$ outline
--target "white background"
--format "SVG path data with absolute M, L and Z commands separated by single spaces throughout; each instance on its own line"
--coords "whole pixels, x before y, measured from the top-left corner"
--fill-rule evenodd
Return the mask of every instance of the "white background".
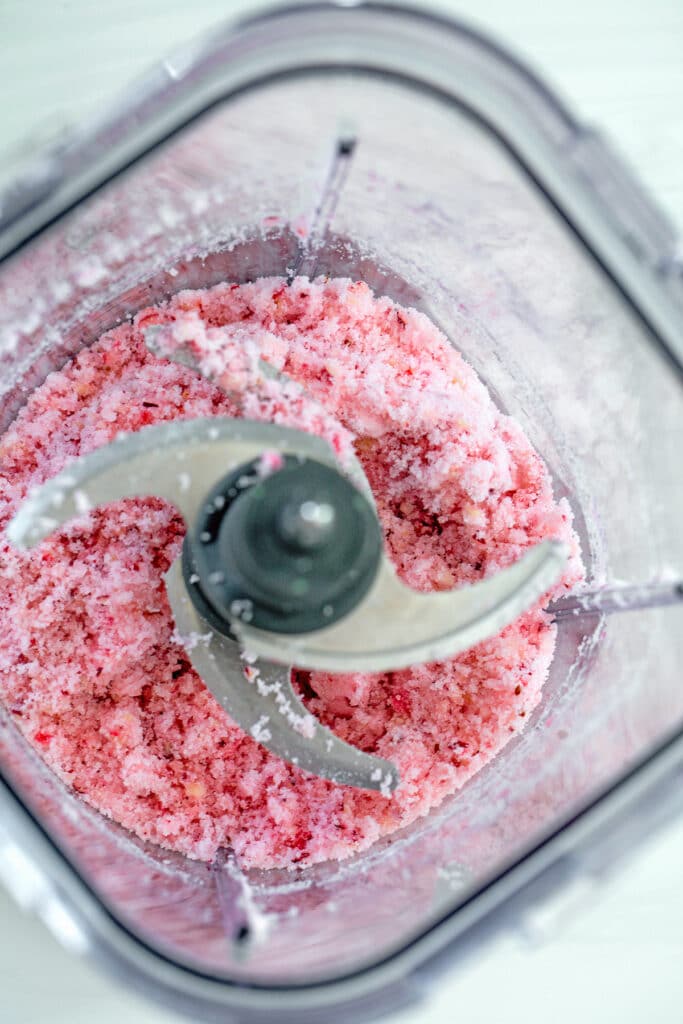
M 683 1020 L 683 822 L 678 822 L 635 858 L 629 869 L 598 892 L 544 945 L 532 947 L 515 936 L 503 936 L 487 957 L 456 974 L 433 993 L 424 1008 L 395 1017 L 391 1024 L 499 1024 L 575 1024 L 680 1024 Z M 438 5 L 491 31 L 534 64 L 584 119 L 604 126 L 673 219 L 683 228 L 683 0 L 466 0 Z M 254 6 L 241 0 L 0 0 L 0 162 L 28 137 L 39 138 L 103 104 L 116 90 L 160 56 L 225 16 Z M 0 1021 L 4 1024 L 170 1024 L 182 1019 L 144 1003 L 62 950 L 38 922 L 20 913 L 0 890 Z

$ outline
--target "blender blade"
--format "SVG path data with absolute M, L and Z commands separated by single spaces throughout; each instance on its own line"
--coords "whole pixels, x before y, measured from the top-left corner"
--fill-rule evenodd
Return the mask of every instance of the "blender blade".
M 352 611 L 328 627 L 295 634 L 276 633 L 251 626 L 242 608 L 232 608 L 226 630 L 218 630 L 192 605 L 179 557 L 167 573 L 166 582 L 177 630 L 198 673 L 236 722 L 259 742 L 292 763 L 337 782 L 390 792 L 399 782 L 395 766 L 345 744 L 312 717 L 293 691 L 285 664 L 339 671 L 381 671 L 448 657 L 499 631 L 539 598 L 561 574 L 567 554 L 559 542 L 546 541 L 534 547 L 518 562 L 479 584 L 441 593 L 419 593 L 402 584 L 384 553 L 369 589 Z M 30 495 L 7 528 L 9 539 L 18 548 L 32 548 L 62 524 L 92 508 L 128 497 L 154 495 L 175 504 L 190 527 L 206 505 L 206 497 L 218 474 L 250 463 L 268 453 L 295 456 L 298 462 L 336 466 L 336 456 L 324 440 L 297 430 L 242 419 L 212 418 L 166 423 L 126 435 L 79 459 Z M 269 660 L 254 667 L 240 663 L 239 646 L 225 631 L 237 636 L 245 650 Z M 364 477 L 358 465 L 351 468 L 351 475 Z

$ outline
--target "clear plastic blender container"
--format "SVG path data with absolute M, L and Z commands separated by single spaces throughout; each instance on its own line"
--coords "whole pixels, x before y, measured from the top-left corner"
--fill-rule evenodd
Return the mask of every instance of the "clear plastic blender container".
M 237 872 L 228 854 L 209 867 L 142 843 L 80 802 L 41 764 L 4 713 L 0 725 L 2 875 L 16 895 L 32 904 L 72 948 L 90 953 L 156 997 L 206 1020 L 259 1019 L 363 1019 L 409 998 L 494 928 L 523 918 L 526 908 L 580 873 L 597 871 L 683 804 L 683 693 L 679 671 L 683 652 L 683 504 L 681 384 L 683 293 L 674 232 L 603 140 L 579 125 L 538 80 L 506 54 L 468 29 L 416 11 L 382 5 L 313 4 L 274 12 L 216 31 L 210 39 L 171 57 L 133 87 L 117 108 L 19 170 L 0 200 L 0 382 L 3 430 L 45 375 L 135 310 L 184 288 L 293 273 L 354 276 L 402 303 L 423 309 L 458 345 L 505 410 L 517 418 L 552 470 L 557 496 L 567 495 L 575 512 L 588 574 L 587 591 L 558 608 L 559 640 L 543 702 L 524 731 L 492 763 L 429 816 L 350 861 L 285 872 Z

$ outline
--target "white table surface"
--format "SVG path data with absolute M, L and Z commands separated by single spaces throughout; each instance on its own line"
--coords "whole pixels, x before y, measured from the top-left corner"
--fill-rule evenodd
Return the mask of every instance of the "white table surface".
M 598 900 L 568 922 L 550 944 L 527 947 L 513 936 L 502 936 L 486 957 L 451 978 L 433 993 L 423 1008 L 393 1017 L 392 1024 L 450 1024 L 457 1019 L 472 1024 L 575 1024 L 681 1024 L 683 1014 L 683 822 L 678 822 L 635 858 L 631 866 L 600 891 Z M 465 0 L 461 3 L 441 3 L 440 8 L 468 17 L 510 44 L 535 65 L 585 119 L 604 126 L 673 219 L 683 227 L 683 0 Z M 70 123 L 107 100 L 118 88 L 164 53 L 225 16 L 255 6 L 244 0 L 0 0 L 0 159 L 26 137 L 50 131 L 58 123 Z M 0 1022 L 8 1024 L 163 1024 L 186 1020 L 147 1004 L 61 949 L 40 923 L 20 912 L 0 889 Z

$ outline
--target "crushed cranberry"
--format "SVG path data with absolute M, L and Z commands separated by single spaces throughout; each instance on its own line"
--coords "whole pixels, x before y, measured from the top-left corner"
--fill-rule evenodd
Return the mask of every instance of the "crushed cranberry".
M 298 689 L 304 700 L 316 698 L 318 695 L 313 687 L 311 683 L 312 676 L 312 672 L 308 670 L 294 668 L 292 671 L 292 682 Z
M 392 692 L 389 696 L 389 701 L 394 711 L 401 715 L 408 717 L 410 714 L 412 706 L 412 702 L 407 691 L 400 689 Z
M 2 693 L 15 722 L 76 792 L 137 835 L 186 855 L 210 861 L 221 847 L 231 846 L 245 868 L 287 867 L 355 853 L 428 812 L 493 757 L 538 704 L 555 637 L 541 610 L 530 610 L 500 634 L 448 660 L 387 675 L 293 671 L 294 684 L 337 735 L 357 747 L 394 760 L 407 784 L 390 796 L 337 785 L 287 765 L 235 725 L 183 656 L 163 590 L 163 575 L 180 552 L 186 524 L 164 501 L 141 498 L 93 515 L 86 532 L 67 533 L 21 557 L 3 544 L 0 580 L 0 636 L 4 637 Z M 0 495 L 0 515 L 6 523 L 16 496 L 122 429 L 196 416 L 241 414 L 291 426 L 322 436 L 343 459 L 353 439 L 376 497 L 388 552 L 404 582 L 418 590 L 463 586 L 485 567 L 493 572 L 519 558 L 530 545 L 552 534 L 574 547 L 568 506 L 554 501 L 549 473 L 520 431 L 494 412 L 490 398 L 456 348 L 425 317 L 372 294 L 365 284 L 323 278 L 225 284 L 198 292 L 185 291 L 109 332 L 30 394 L 20 416 L 0 440 L 7 487 Z M 146 325 L 172 322 L 182 326 L 192 353 L 237 372 L 247 331 L 262 359 L 284 372 L 298 387 L 271 379 L 228 396 L 213 382 L 149 352 L 140 337 Z M 469 507 L 490 488 L 484 527 L 469 521 Z M 190 330 L 198 317 L 219 332 L 204 353 L 204 332 Z M 70 710 L 49 728 L 46 709 L 61 706 Z M 576 558 L 560 586 L 575 584 L 581 570 Z M 510 685 L 488 685 L 504 677 Z

